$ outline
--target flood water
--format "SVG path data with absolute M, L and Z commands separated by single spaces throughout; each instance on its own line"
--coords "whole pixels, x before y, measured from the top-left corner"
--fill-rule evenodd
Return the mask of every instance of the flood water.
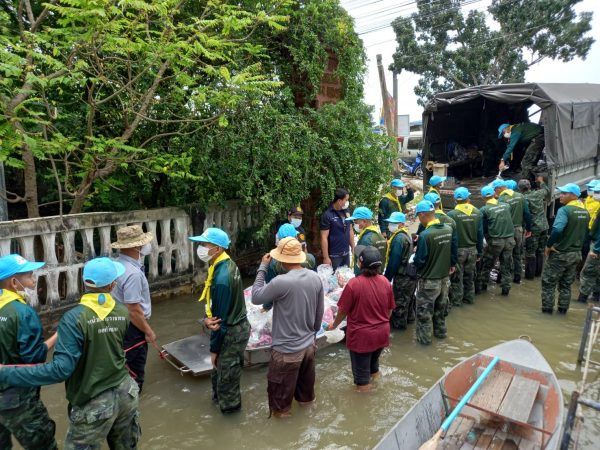
M 529 336 L 554 369 L 561 385 L 566 403 L 581 376 L 576 360 L 585 312 L 585 305 L 574 303 L 566 316 L 540 314 L 540 282 L 536 280 L 512 288 L 510 298 L 500 297 L 500 290 L 493 285 L 487 294 L 477 297 L 476 304 L 453 309 L 448 318 L 448 339 L 434 341 L 433 345 L 424 347 L 414 343 L 414 323 L 406 332 L 394 332 L 390 347 L 381 357 L 382 377 L 376 389 L 370 394 L 358 394 L 353 391 L 349 359 L 343 344 L 337 344 L 322 351 L 317 358 L 317 399 L 315 405 L 307 408 L 293 407 L 293 418 L 286 420 L 268 419 L 266 387 L 266 367 L 246 369 L 242 377 L 243 413 L 223 417 L 211 401 L 210 377 L 182 376 L 151 350 L 143 393 L 140 404 L 143 436 L 139 447 L 145 449 L 249 448 L 254 449 L 305 448 L 371 448 L 384 434 L 444 373 L 461 360 L 498 343 L 525 335 Z M 152 323 L 160 343 L 166 343 L 198 333 L 201 308 L 195 297 L 181 297 L 154 305 Z M 62 384 L 43 388 L 42 396 L 57 424 L 57 438 L 62 441 L 66 432 L 66 403 Z M 597 438 L 600 433 L 600 413 L 585 412 L 586 419 L 578 449 L 599 449 Z M 579 293 L 574 285 L 573 296 Z

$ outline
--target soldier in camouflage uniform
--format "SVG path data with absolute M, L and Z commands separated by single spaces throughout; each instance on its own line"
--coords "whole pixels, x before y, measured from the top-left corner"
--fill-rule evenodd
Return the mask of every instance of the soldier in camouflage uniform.
M 188 238 L 200 244 L 197 250 L 198 258 L 209 264 L 208 275 L 200 300 L 206 302 L 204 323 L 211 332 L 210 341 L 210 351 L 213 368 L 211 375 L 213 391 L 213 401 L 217 403 L 222 413 L 226 414 L 240 411 L 241 407 L 240 383 L 245 351 L 250 335 L 250 326 L 246 316 L 246 310 L 241 275 L 237 266 L 225 251 L 230 246 L 230 239 L 223 230 L 216 228 L 207 228 L 202 235 Z
M 447 334 L 445 319 L 447 305 L 449 282 L 449 276 L 454 272 L 457 259 L 457 248 L 451 227 L 440 222 L 435 216 L 434 204 L 424 199 L 417 205 L 416 212 L 420 222 L 426 228 L 419 236 L 415 258 L 415 263 L 418 278 L 416 298 L 417 316 L 416 338 L 419 343 L 425 345 L 431 344 L 432 336 L 432 330 L 434 336 L 441 339 L 445 338 Z
M 373 224 L 373 212 L 368 208 L 363 206 L 356 208 L 351 216 L 344 220 L 348 222 L 352 221 L 355 233 L 358 234 L 358 240 L 356 245 L 369 246 L 373 246 L 378 249 L 381 255 L 385 255 L 387 252 L 387 241 L 381 233 L 379 228 Z M 357 277 L 361 272 L 356 258 L 353 258 L 354 273 Z M 383 273 L 383 265 L 381 265 L 379 269 L 380 273 Z
M 457 203 L 456 208 L 447 214 L 455 221 L 458 239 L 458 259 L 455 272 L 451 277 L 450 300 L 453 306 L 460 306 L 464 303 L 474 304 L 476 267 L 477 261 L 481 258 L 483 251 L 483 222 L 481 212 L 477 208 L 470 204 L 469 198 L 471 194 L 467 188 L 462 187 L 455 189 L 454 196 Z
M 27 261 L 19 255 L 12 254 L 0 258 L 0 364 L 9 365 L 32 364 L 45 362 L 48 349 L 54 346 L 56 334 L 45 343 L 43 339 L 42 325 L 36 311 L 26 303 L 23 292 L 25 288 L 35 288 L 36 282 L 32 272 L 45 264 Z M 12 449 L 12 434 L 25 450 L 47 449 L 52 450 L 57 448 L 54 436 L 55 432 L 55 423 L 51 420 L 45 407 L 40 398 L 39 389 L 34 387 L 13 387 L 0 381 L 0 449 Z
M 528 122 L 516 124 L 502 124 L 499 128 L 499 139 L 503 138 L 508 140 L 508 144 L 499 165 L 499 170 L 503 170 L 509 163 L 512 158 L 513 152 L 518 146 L 526 147 L 524 155 L 521 161 L 522 179 L 533 179 L 533 175 L 538 162 L 542 154 L 545 144 L 544 129 L 540 125 Z
M 476 294 L 486 290 L 489 280 L 490 272 L 495 264 L 496 260 L 500 259 L 501 286 L 502 290 L 501 295 L 508 296 L 510 291 L 513 272 L 512 251 L 515 244 L 514 235 L 514 228 L 509 205 L 505 203 L 499 203 L 494 197 L 494 190 L 492 186 L 486 186 L 480 190 L 482 195 L 487 203 L 480 209 L 483 221 L 483 230 L 487 245 L 484 250 L 482 264 L 482 269 L 479 274 L 476 289 Z
M 388 238 L 388 240 L 392 233 L 388 231 L 386 219 L 388 219 L 393 212 L 404 212 L 406 209 L 406 204 L 414 199 L 414 192 L 411 187 L 407 187 L 403 181 L 399 179 L 393 179 L 390 184 L 392 192 L 387 192 L 379 202 L 378 221 L 382 234 Z M 406 187 L 406 194 L 404 194 L 404 190 Z
M 580 294 L 578 300 L 583 303 L 587 302 L 590 295 L 593 295 L 592 300 L 596 302 L 600 301 L 600 277 L 600 215 L 596 214 L 591 227 L 589 234 L 591 240 L 590 249 L 580 276 Z M 596 184 L 591 190 L 594 196 L 600 196 L 600 184 Z
M 558 312 L 564 315 L 568 311 L 571 299 L 571 287 L 576 277 L 576 268 L 581 260 L 581 251 L 585 238 L 589 221 L 589 214 L 584 205 L 579 199 L 581 193 L 579 188 L 576 184 L 570 183 L 557 189 L 560 191 L 560 201 L 563 206 L 558 211 L 548 240 L 546 245 L 545 254 L 548 258 L 542 274 L 542 312 L 552 314 L 555 301 L 555 292 L 557 285 L 559 290 L 558 307 Z
M 106 439 L 111 449 L 135 449 L 140 435 L 138 400 L 139 386 L 128 374 L 122 343 L 129 323 L 127 308 L 113 299 L 110 293 L 116 284 L 116 279 L 126 271 L 123 265 L 105 257 L 91 260 L 83 268 L 83 279 L 87 292 L 81 299 L 79 304 L 64 315 L 59 324 L 56 348 L 51 362 L 28 367 L 10 367 L 0 369 L 0 383 L 23 387 L 33 387 L 65 381 L 66 395 L 69 405 L 69 427 L 64 446 L 64 450 L 87 449 L 99 450 Z
M 408 230 L 405 226 L 406 217 L 404 213 L 398 212 L 393 212 L 388 219 L 384 219 L 388 222 L 387 228 L 391 234 L 388 244 L 388 249 L 386 257 L 386 267 L 384 275 L 387 279 L 393 283 L 393 291 L 396 306 L 392 313 L 390 319 L 392 327 L 396 329 L 406 329 L 412 308 L 414 308 L 414 294 L 416 286 L 416 273 L 411 273 L 409 266 L 409 259 L 411 255 L 412 245 L 412 240 Z
M 531 234 L 525 241 L 525 250 L 526 254 L 525 263 L 525 279 L 531 279 L 542 274 L 544 259 L 544 251 L 546 243 L 549 226 L 547 218 L 547 202 L 549 198 L 550 190 L 544 181 L 543 177 L 539 176 L 536 180 L 539 189 L 532 190 L 530 181 L 524 179 L 519 181 L 518 186 L 520 191 L 527 201 L 532 218 Z

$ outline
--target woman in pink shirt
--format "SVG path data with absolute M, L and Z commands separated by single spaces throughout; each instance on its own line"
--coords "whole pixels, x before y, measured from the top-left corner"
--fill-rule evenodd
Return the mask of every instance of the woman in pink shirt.
M 338 303 L 339 310 L 334 322 L 329 324 L 328 330 L 334 330 L 347 316 L 346 344 L 350 353 L 353 376 L 358 392 L 365 392 L 371 389 L 370 379 L 379 375 L 379 357 L 383 349 L 389 345 L 390 326 L 389 318 L 395 305 L 391 284 L 384 276 L 378 274 L 378 269 L 382 263 L 380 252 L 373 246 L 357 246 L 355 253 L 361 271 L 360 275 L 350 280 L 344 289 Z

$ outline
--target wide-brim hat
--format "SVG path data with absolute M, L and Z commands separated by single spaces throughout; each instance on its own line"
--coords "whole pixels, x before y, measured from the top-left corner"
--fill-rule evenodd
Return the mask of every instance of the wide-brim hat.
M 110 247 L 117 249 L 140 247 L 152 241 L 154 237 L 153 233 L 149 232 L 145 233 L 140 225 L 132 225 L 123 227 L 117 230 L 117 241 L 112 243 Z
M 270 251 L 271 258 L 283 263 L 296 263 L 300 264 L 306 262 L 306 253 L 302 251 L 302 245 L 296 238 L 288 237 L 280 240 L 276 248 Z

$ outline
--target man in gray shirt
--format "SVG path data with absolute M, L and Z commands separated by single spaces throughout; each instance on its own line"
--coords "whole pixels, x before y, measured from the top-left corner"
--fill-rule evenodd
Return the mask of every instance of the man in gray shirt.
M 268 381 L 268 395 L 270 412 L 277 417 L 285 417 L 290 415 L 291 405 L 294 398 L 302 405 L 314 401 L 316 333 L 320 330 L 324 309 L 324 291 L 319 276 L 313 271 L 302 267 L 302 263 L 306 260 L 306 255 L 302 250 L 302 246 L 297 239 L 289 237 L 281 240 L 277 247 L 263 257 L 252 291 L 252 303 L 258 305 L 273 301 L 272 350 L 267 377 Z M 265 285 L 265 277 L 272 257 L 283 265 L 287 273 L 278 276 Z
M 151 252 L 152 233 L 144 233 L 139 225 L 121 227 L 117 232 L 117 242 L 111 244 L 112 248 L 120 249 L 120 255 L 118 261 L 124 265 L 126 270 L 124 274 L 117 279 L 117 284 L 111 294 L 116 301 L 125 304 L 129 311 L 130 323 L 123 342 L 128 367 L 138 385 L 141 392 L 143 386 L 148 347 L 148 342 L 156 347 L 156 336 L 148 322 L 151 315 L 151 301 L 149 285 L 143 270 L 143 258 Z

